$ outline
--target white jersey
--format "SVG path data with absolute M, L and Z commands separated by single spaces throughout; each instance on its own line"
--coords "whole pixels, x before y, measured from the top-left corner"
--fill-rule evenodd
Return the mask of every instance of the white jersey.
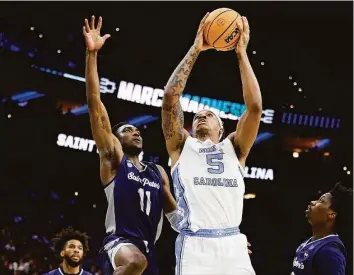
M 233 227 L 238 227 L 242 221 L 243 203 L 245 188 L 243 177 L 244 171 L 237 157 L 232 144 L 228 137 L 218 144 L 214 144 L 209 139 L 203 142 L 193 137 L 188 137 L 178 160 L 171 170 L 177 204 L 177 226 L 178 230 L 187 229 L 194 231 L 201 229 L 217 229 Z

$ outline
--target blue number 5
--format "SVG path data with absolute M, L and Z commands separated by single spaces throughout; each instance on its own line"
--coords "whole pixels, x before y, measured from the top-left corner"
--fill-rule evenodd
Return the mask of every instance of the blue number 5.
M 224 164 L 219 160 L 223 160 L 223 154 L 219 153 L 217 154 L 210 154 L 206 155 L 206 160 L 208 165 L 214 167 L 212 168 L 208 168 L 207 171 L 212 174 L 220 174 L 224 172 Z

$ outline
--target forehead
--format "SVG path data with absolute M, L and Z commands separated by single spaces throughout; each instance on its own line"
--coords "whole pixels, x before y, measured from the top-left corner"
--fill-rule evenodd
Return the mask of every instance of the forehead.
M 68 246 L 72 245 L 77 246 L 83 246 L 81 242 L 82 241 L 76 240 L 70 240 L 65 244 Z
M 214 118 L 215 116 L 215 115 L 212 111 L 208 110 L 203 110 L 199 112 L 194 116 L 197 117 L 201 115 L 205 115 L 212 114 Z

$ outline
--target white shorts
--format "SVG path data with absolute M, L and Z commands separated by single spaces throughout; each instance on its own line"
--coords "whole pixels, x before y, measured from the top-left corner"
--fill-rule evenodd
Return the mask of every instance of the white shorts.
M 116 254 L 120 249 L 121 248 L 125 246 L 134 245 L 134 244 L 126 242 L 124 243 L 119 243 L 116 241 L 111 241 L 111 242 L 105 245 L 105 249 L 109 260 L 113 268 L 113 270 L 116 270 L 117 268 L 115 264 L 115 256 Z
M 176 244 L 176 275 L 255 275 L 255 272 L 252 266 L 248 252 L 247 239 L 244 234 L 238 233 L 239 234 L 218 237 L 202 236 L 198 236 L 186 234 L 181 234 L 177 237 Z

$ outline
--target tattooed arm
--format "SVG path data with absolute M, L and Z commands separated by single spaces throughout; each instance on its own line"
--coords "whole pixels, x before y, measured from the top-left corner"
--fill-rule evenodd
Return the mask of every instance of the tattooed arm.
M 189 134 L 184 128 L 184 117 L 182 108 L 179 100 L 187 81 L 188 77 L 195 62 L 199 54 L 199 50 L 193 45 L 185 57 L 174 71 L 167 84 L 163 98 L 162 111 L 162 126 L 168 152 L 171 157 L 176 151 L 180 151 L 186 138 L 187 138 Z
M 91 129 L 97 147 L 100 155 L 100 172 L 101 180 L 104 185 L 108 184 L 115 176 L 116 167 L 123 157 L 123 153 L 121 145 L 117 138 L 113 135 L 108 115 L 105 107 L 101 101 L 100 96 L 99 79 L 97 69 L 97 52 L 103 45 L 105 41 L 109 36 L 106 35 L 101 37 L 99 32 L 102 24 L 102 19 L 100 18 L 96 30 L 94 27 L 94 16 L 91 21 L 91 26 L 90 28 L 86 19 L 85 22 L 85 26 L 83 31 L 87 48 L 86 55 L 86 68 L 85 72 L 86 82 L 86 93 L 90 119 Z
M 194 44 L 172 74 L 165 88 L 162 106 L 162 128 L 166 142 L 167 150 L 172 161 L 171 166 L 176 162 L 183 147 L 185 141 L 189 134 L 184 128 L 184 117 L 180 102 L 180 97 L 183 91 L 190 73 L 200 52 L 211 48 L 205 44 L 203 40 L 203 32 L 206 19 L 209 13 L 207 13 L 202 20 L 199 26 L 196 38 Z

